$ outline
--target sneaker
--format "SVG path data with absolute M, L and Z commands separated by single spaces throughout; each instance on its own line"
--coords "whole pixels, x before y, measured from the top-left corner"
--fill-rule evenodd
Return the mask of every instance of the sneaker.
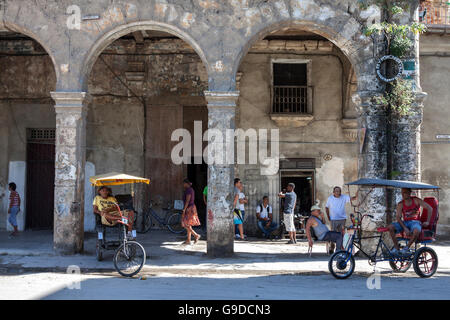
M 239 234 L 235 234 L 235 239 L 240 239 L 240 235 Z
M 294 244 L 297 244 L 297 241 L 295 237 L 294 240 Z
M 296 243 L 292 240 L 290 240 L 286 243 L 289 244 L 293 244 Z

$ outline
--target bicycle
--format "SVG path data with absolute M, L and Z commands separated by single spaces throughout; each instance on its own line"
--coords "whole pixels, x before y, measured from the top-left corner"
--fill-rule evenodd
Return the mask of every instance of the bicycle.
M 152 208 L 151 205 L 143 214 L 143 222 L 142 229 L 138 233 L 146 233 L 150 230 L 153 225 L 153 218 L 158 222 L 160 226 L 167 227 L 169 231 L 175 234 L 181 234 L 186 230 L 182 226 L 181 219 L 181 215 L 182 211 L 174 209 L 170 206 L 166 208 L 162 208 L 165 213 L 164 217 L 159 216 Z

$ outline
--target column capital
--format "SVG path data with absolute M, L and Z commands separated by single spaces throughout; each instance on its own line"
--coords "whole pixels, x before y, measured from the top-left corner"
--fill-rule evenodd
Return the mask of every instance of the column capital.
M 89 95 L 85 92 L 67 92 L 55 91 L 50 93 L 52 97 L 55 102 L 55 108 L 57 113 L 62 112 L 77 112 L 75 111 L 82 112 L 84 107 L 89 101 Z
M 207 101 L 208 107 L 229 108 L 235 108 L 239 97 L 240 93 L 239 91 L 205 91 L 204 94 L 205 98 Z

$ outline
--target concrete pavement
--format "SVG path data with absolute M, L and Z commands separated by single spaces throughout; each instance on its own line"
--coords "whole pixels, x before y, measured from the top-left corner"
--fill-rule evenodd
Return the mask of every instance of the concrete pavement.
M 224 275 L 248 274 L 257 275 L 299 274 L 306 275 L 326 275 L 331 277 L 328 271 L 328 261 L 329 257 L 325 252 L 325 245 L 321 243 L 315 243 L 311 257 L 307 254 L 308 248 L 307 242 L 301 241 L 296 245 L 287 245 L 285 240 L 268 241 L 260 239 L 252 239 L 247 242 L 235 242 L 235 256 L 228 258 L 210 258 L 206 256 L 206 241 L 200 240 L 198 244 L 189 246 L 182 245 L 184 238 L 162 230 L 152 231 L 146 234 L 138 234 L 137 240 L 145 247 L 147 255 L 147 262 L 139 275 L 172 274 L 182 274 L 188 276 L 211 274 Z M 56 255 L 52 249 L 52 233 L 47 231 L 29 231 L 23 233 L 17 238 L 9 239 L 6 232 L 0 233 L 0 274 L 34 272 L 65 272 L 68 267 L 74 265 L 78 266 L 83 273 L 109 273 L 116 276 L 112 261 L 113 251 L 107 252 L 104 257 L 104 261 L 98 262 L 95 257 L 95 247 L 96 239 L 95 234 L 86 234 L 84 254 L 69 256 Z M 440 241 L 432 245 L 439 257 L 439 266 L 437 275 L 444 276 L 450 276 L 450 241 Z M 369 275 L 373 273 L 373 268 L 367 263 L 367 259 L 357 258 L 355 274 L 364 275 Z M 383 274 L 392 275 L 391 268 L 387 262 L 377 264 L 377 269 Z M 412 268 L 404 276 L 416 276 Z

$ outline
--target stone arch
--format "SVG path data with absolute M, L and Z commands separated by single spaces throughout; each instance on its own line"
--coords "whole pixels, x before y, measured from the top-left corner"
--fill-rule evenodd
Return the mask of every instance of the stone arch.
M 328 24 L 314 20 L 302 20 L 290 19 L 277 22 L 262 27 L 251 35 L 246 43 L 241 49 L 234 62 L 232 69 L 232 75 L 234 80 L 243 60 L 254 44 L 273 32 L 286 28 L 292 28 L 312 32 L 321 36 L 327 39 L 339 48 L 348 59 L 353 67 L 355 72 L 358 83 L 358 90 L 367 90 L 366 84 L 359 81 L 363 73 L 367 76 L 371 72 L 374 76 L 374 71 L 368 71 L 367 64 L 373 63 L 373 43 L 369 38 L 365 38 L 360 31 L 361 26 L 354 18 L 349 18 L 348 27 L 344 27 L 349 33 L 354 32 L 351 36 L 351 39 L 346 38 L 341 24 L 339 20 L 333 20 L 334 24 Z
M 160 31 L 172 34 L 189 44 L 199 56 L 204 64 L 207 71 L 209 71 L 209 64 L 204 51 L 190 35 L 173 25 L 155 21 L 140 21 L 119 26 L 102 35 L 94 44 L 90 49 L 84 60 L 81 72 L 81 82 L 83 90 L 87 90 L 87 80 L 97 59 L 103 51 L 107 47 L 116 40 L 125 35 L 135 31 L 146 30 Z
M 49 56 L 52 62 L 55 74 L 56 80 L 57 84 L 60 77 L 59 69 L 57 67 L 57 63 L 55 57 L 56 55 L 53 54 L 51 49 L 39 36 L 39 35 L 28 29 L 21 26 L 17 24 L 12 23 L 9 21 L 4 21 L 5 27 L 10 30 L 19 33 L 23 34 L 29 37 L 33 40 L 39 43 L 39 44 L 46 52 Z

